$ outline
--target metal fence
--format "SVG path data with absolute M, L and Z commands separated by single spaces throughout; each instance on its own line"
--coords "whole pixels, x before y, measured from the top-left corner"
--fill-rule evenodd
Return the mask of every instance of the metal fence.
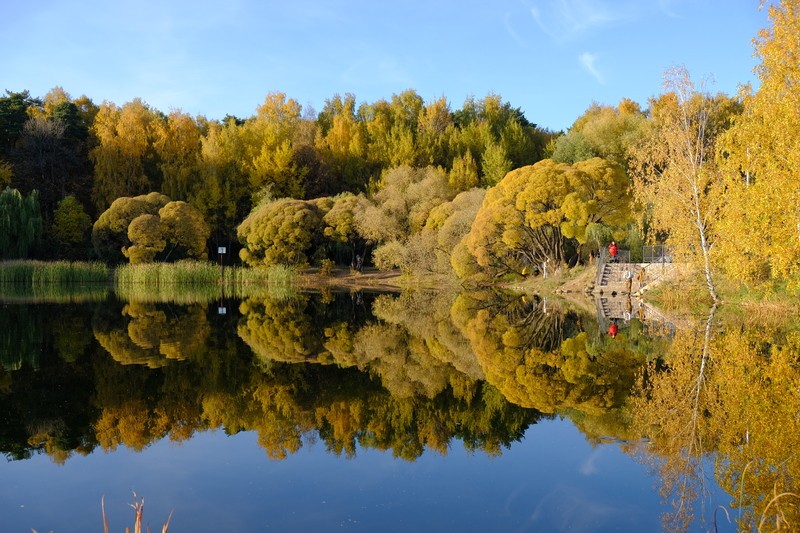
M 643 263 L 672 263 L 672 255 L 670 250 L 663 244 L 661 245 L 647 245 L 643 246 Z
M 641 263 L 673 263 L 671 251 L 664 244 L 660 245 L 646 245 L 642 247 L 642 258 Z M 631 251 L 626 249 L 619 249 L 615 260 L 612 259 L 607 248 L 600 248 L 599 255 L 598 268 L 607 263 L 631 263 Z

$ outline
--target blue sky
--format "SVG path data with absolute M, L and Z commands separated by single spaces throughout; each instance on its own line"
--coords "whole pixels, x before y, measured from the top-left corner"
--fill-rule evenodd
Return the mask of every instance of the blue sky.
M 177 109 L 214 119 L 230 114 L 251 117 L 269 92 L 281 92 L 318 112 L 334 94 L 353 93 L 359 103 L 386 99 L 406 89 L 414 89 L 427 103 L 444 95 L 456 110 L 469 97 L 481 98 L 492 92 L 523 111 L 529 120 L 552 130 L 567 129 L 593 102 L 615 105 L 624 97 L 647 105 L 647 99 L 660 93 L 663 73 L 672 66 L 685 65 L 696 82 L 706 80 L 709 91 L 734 95 L 742 83 L 755 82 L 752 39 L 769 24 L 766 9 L 759 11 L 758 0 L 421 0 L 387 2 L 380 0 L 85 0 L 79 1 L 31 0 L 5 3 L 0 23 L 0 90 L 29 90 L 33 96 L 42 96 L 58 85 L 75 97 L 85 94 L 98 103 L 107 100 L 121 105 L 137 97 L 163 112 Z

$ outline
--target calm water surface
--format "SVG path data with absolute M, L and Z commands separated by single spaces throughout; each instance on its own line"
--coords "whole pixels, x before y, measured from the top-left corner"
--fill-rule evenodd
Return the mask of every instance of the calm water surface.
M 101 497 L 112 532 L 133 526 L 133 492 L 145 501 L 144 522 L 157 531 L 173 511 L 169 531 L 662 531 L 737 531 L 780 508 L 787 520 L 794 520 L 789 500 L 770 503 L 776 485 L 791 493 L 798 473 L 794 450 L 800 401 L 793 334 L 779 327 L 740 328 L 731 336 L 713 320 L 698 319 L 687 331 L 634 305 L 633 314 L 619 318 L 620 335 L 608 336 L 608 320 L 575 305 L 498 293 L 448 294 L 429 292 L 383 295 L 360 292 L 302 294 L 292 298 L 256 297 L 234 302 L 165 298 L 123 300 L 109 294 L 78 303 L 7 300 L 0 306 L 0 446 L 7 459 L 0 463 L 0 531 L 102 532 Z M 763 439 L 758 432 L 766 419 L 785 427 Z M 764 345 L 774 351 L 776 338 L 784 341 L 783 355 L 764 356 Z M 765 380 L 738 387 L 743 371 Z M 780 371 L 784 390 L 765 384 Z M 648 392 L 639 395 L 642 375 Z

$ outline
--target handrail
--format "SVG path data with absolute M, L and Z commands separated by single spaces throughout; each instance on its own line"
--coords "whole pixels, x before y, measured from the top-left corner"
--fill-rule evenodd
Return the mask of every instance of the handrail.
M 602 277 L 603 273 L 606 262 L 606 250 L 601 248 L 598 258 L 596 277 L 594 287 L 601 287 Z

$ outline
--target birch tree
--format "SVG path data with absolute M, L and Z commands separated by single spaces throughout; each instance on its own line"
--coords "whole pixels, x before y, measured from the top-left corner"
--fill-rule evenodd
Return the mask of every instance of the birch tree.
M 652 230 L 668 235 L 667 242 L 676 257 L 699 264 L 711 299 L 718 302 L 711 253 L 716 240 L 714 224 L 720 208 L 721 178 L 714 160 L 714 144 L 717 133 L 725 127 L 725 118 L 731 114 L 726 106 L 732 101 L 720 96 L 714 97 L 696 90 L 685 67 L 675 67 L 665 73 L 664 87 L 667 92 L 651 102 L 651 120 L 649 133 L 634 151 L 631 171 L 634 177 L 636 197 L 647 207 Z

